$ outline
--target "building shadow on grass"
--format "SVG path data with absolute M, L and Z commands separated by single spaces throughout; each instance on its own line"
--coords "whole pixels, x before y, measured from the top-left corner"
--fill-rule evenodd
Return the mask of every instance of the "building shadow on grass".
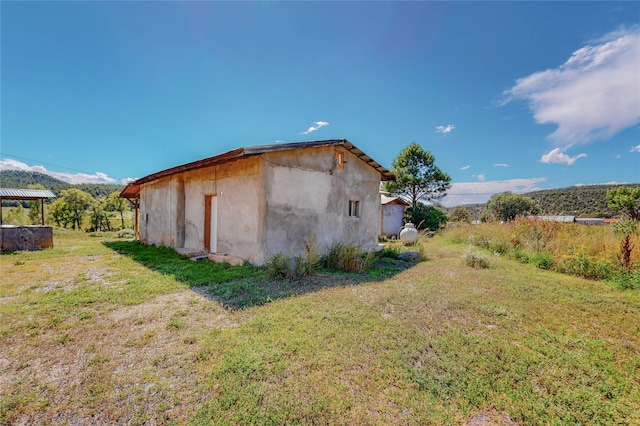
M 240 266 L 232 266 L 225 263 L 216 263 L 207 259 L 195 261 L 179 254 L 170 248 L 144 245 L 136 241 L 110 241 L 102 243 L 108 248 L 139 263 L 150 270 L 173 276 L 178 281 L 187 285 L 199 294 L 219 302 L 226 308 L 235 310 L 260 305 L 281 298 L 295 296 L 330 288 L 354 285 L 385 280 L 413 266 L 415 264 L 388 257 L 377 256 L 366 273 L 347 273 L 320 269 L 313 275 L 293 280 L 269 279 L 266 267 L 258 267 L 248 264 Z

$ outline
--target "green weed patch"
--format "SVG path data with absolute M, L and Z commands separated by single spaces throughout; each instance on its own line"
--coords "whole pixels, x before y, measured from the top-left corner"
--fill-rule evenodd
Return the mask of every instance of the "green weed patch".
M 103 244 L 121 255 L 126 256 L 152 270 L 164 274 L 171 275 L 177 280 L 189 286 L 196 286 L 217 283 L 221 283 L 261 274 L 260 269 L 250 266 L 234 266 L 224 263 L 215 263 L 207 260 L 201 261 L 191 261 L 185 256 L 179 254 L 171 248 L 165 247 L 148 246 L 135 241 L 108 241 Z

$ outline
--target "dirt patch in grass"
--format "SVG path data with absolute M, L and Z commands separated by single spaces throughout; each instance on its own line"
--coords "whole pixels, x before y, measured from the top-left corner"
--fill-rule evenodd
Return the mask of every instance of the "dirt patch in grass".
M 197 292 L 187 289 L 177 292 L 161 295 L 143 304 L 122 307 L 96 317 L 89 323 L 80 321 L 70 328 L 45 330 L 32 339 L 7 339 L 0 353 L 0 367 L 2 371 L 0 385 L 4 390 L 3 419 L 9 423 L 38 424 L 48 423 L 65 424 L 85 424 L 108 423 L 113 419 L 119 419 L 119 423 L 141 423 L 153 419 L 179 419 L 192 414 L 191 409 L 207 399 L 208 395 L 192 393 L 199 380 L 196 370 L 192 368 L 200 348 L 198 342 L 203 332 L 234 327 L 237 323 L 232 314 Z
M 499 413 L 494 410 L 492 411 L 486 411 L 479 414 L 473 416 L 467 421 L 466 426 L 506 426 L 514 425 L 518 424 L 510 418 L 508 414 L 504 413 Z

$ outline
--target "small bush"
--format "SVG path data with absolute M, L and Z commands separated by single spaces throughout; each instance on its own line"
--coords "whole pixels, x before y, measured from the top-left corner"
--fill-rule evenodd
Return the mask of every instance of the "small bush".
M 640 290 L 640 270 L 623 270 L 619 273 L 614 275 L 609 281 L 613 285 L 622 290 Z
M 520 248 L 516 248 L 512 250 L 512 256 L 519 262 L 524 264 L 528 264 L 530 260 L 528 253 L 526 252 Z
M 298 261 L 295 257 L 280 252 L 273 256 L 267 264 L 267 274 L 270 279 L 286 279 L 291 280 L 299 277 L 299 271 L 297 267 Z
M 323 257 L 321 262 L 326 268 L 331 269 L 340 269 L 340 265 L 341 259 L 345 250 L 344 244 L 340 242 L 334 242 Z
M 293 280 L 314 274 L 318 266 L 320 260 L 320 256 L 317 252 L 315 246 L 315 239 L 312 237 L 305 242 L 303 256 L 292 256 L 281 252 L 273 256 L 267 264 L 267 273 L 269 278 L 274 279 L 284 279 Z
M 572 256 L 564 259 L 562 262 L 558 263 L 554 269 L 558 271 L 566 274 L 594 280 L 604 280 L 613 276 L 616 270 L 609 264 L 605 262 L 598 262 L 590 259 L 584 254 L 581 253 L 576 256 Z
M 548 270 L 552 268 L 554 264 L 554 259 L 549 253 L 545 252 L 533 253 L 529 258 L 529 263 L 533 264 L 537 267 L 541 269 Z
M 342 270 L 346 272 L 353 272 L 362 273 L 367 271 L 373 261 L 374 257 L 374 253 L 363 253 L 363 248 L 361 244 L 349 243 L 335 242 L 329 249 L 322 259 L 322 264 L 329 269 L 335 269 Z
M 385 246 L 381 251 L 377 252 L 378 257 L 384 258 L 384 257 L 393 259 L 397 259 L 398 257 L 403 251 L 399 246 L 395 245 L 385 245 Z
M 121 230 L 116 233 L 117 238 L 120 238 L 131 239 L 135 237 L 135 233 L 134 230 L 130 229 L 123 229 Z
M 489 262 L 488 257 L 479 252 L 474 246 L 468 245 L 465 250 L 464 255 L 464 260 L 466 265 L 476 268 L 489 268 L 490 266 Z

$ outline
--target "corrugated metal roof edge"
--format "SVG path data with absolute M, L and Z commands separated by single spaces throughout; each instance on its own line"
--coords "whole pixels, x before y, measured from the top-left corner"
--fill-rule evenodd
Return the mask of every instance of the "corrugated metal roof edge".
M 3 188 L 0 188 L 0 198 L 7 200 L 32 200 L 41 199 L 56 198 L 55 194 L 51 190 L 31 189 Z
M 410 206 L 410 203 L 409 203 L 401 197 L 397 196 L 389 196 L 381 193 L 381 204 L 384 205 L 392 203 L 395 201 L 397 201 L 401 204 L 405 206 Z
M 171 168 L 158 172 L 152 174 L 136 180 L 127 185 L 119 195 L 123 198 L 137 198 L 139 194 L 140 185 L 165 177 L 178 173 L 193 170 L 223 163 L 246 156 L 257 155 L 268 152 L 282 151 L 294 149 L 327 146 L 343 146 L 349 151 L 371 167 L 379 172 L 383 181 L 396 179 L 394 175 L 381 165 L 372 159 L 346 139 L 333 139 L 331 140 L 325 140 L 253 146 L 238 148 L 228 152 Z

